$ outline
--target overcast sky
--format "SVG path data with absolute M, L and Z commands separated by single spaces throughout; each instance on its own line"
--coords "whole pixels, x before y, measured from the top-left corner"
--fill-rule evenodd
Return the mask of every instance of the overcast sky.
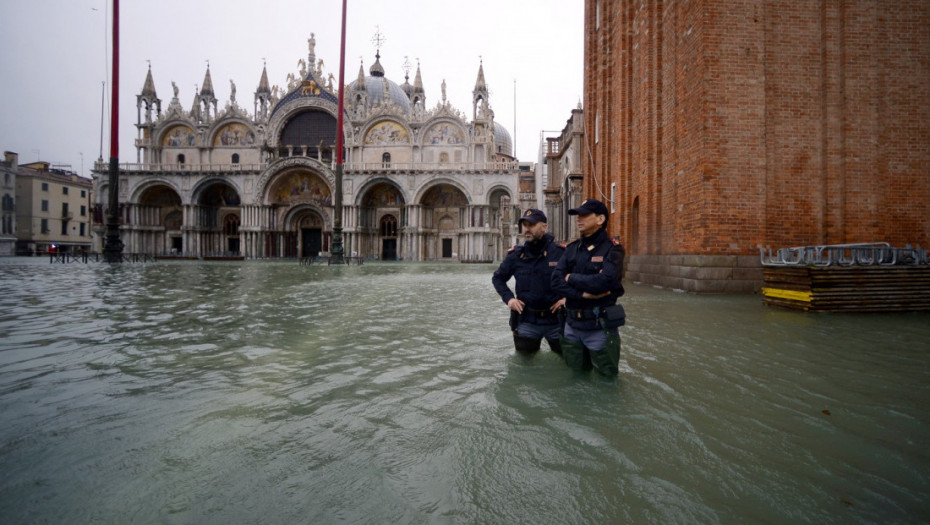
M 441 83 L 445 79 L 448 102 L 471 118 L 471 99 L 481 59 L 496 120 L 515 136 L 518 160 L 536 162 L 541 131 L 560 131 L 583 96 L 583 0 L 397 0 L 348 0 L 345 82 L 356 79 L 361 61 L 367 73 L 374 60 L 376 30 L 382 33 L 381 62 L 389 79 L 403 85 L 405 58 L 411 65 L 411 84 L 419 61 L 429 108 L 441 99 Z M 341 2 L 337 0 L 159 0 L 155 2 L 120 1 L 120 53 L 119 162 L 136 162 L 137 102 L 150 63 L 163 112 L 172 97 L 172 80 L 178 85 L 180 103 L 188 111 L 209 65 L 220 110 L 230 98 L 230 80 L 235 81 L 237 103 L 251 114 L 262 67 L 266 64 L 270 84 L 286 87 L 288 73 L 298 74 L 298 60 L 307 58 L 309 34 L 315 33 L 317 59 L 324 60 L 324 76 L 331 72 L 338 81 Z M 67 165 L 86 177 L 101 152 L 101 104 L 106 106 L 107 123 L 103 124 L 103 160 L 109 160 L 109 127 L 112 0 L 0 0 L 0 76 L 0 149 L 18 152 L 21 164 L 38 160 Z

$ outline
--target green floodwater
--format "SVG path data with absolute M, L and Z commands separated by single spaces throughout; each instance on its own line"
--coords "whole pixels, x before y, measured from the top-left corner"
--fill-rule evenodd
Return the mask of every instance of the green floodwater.
M 50 264 L 45 258 L 0 258 L 0 520 L 4 523 L 725 523 L 920 523 L 930 519 L 930 313 L 867 314 L 814 314 L 764 307 L 759 296 L 695 296 L 628 283 L 620 376 L 613 380 L 570 371 L 548 350 L 528 359 L 513 354 L 506 309 L 489 283 L 494 265 L 443 263 L 373 263 L 349 267 L 301 266 L 294 262 L 160 262 L 146 265 Z

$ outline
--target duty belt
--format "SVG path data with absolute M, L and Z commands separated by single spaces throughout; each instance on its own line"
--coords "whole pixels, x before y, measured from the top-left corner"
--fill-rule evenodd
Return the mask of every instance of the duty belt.
M 598 318 L 597 314 L 591 309 L 567 309 L 568 318 L 579 320 L 592 320 Z
M 555 315 L 550 310 L 546 309 L 539 310 L 529 307 L 524 307 L 523 312 L 524 315 L 537 318 L 544 318 L 551 317 Z

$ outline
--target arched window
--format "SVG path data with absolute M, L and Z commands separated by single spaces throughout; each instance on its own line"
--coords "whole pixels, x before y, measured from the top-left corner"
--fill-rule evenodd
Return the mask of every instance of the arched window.
M 240 157 L 238 153 L 234 153 L 233 155 L 232 153 L 231 160 L 232 164 L 239 164 L 240 160 Z
M 185 164 L 185 155 L 183 154 L 178 154 L 177 157 L 177 163 L 182 165 Z
M 224 233 L 229 236 L 234 236 L 239 234 L 239 230 L 240 220 L 238 216 L 233 214 L 229 214 L 225 219 L 224 224 Z
M 382 154 L 382 163 L 384 168 L 386 168 L 390 167 L 391 160 L 391 156 L 390 153 L 386 152 Z
M 397 219 L 392 215 L 385 215 L 380 222 L 380 233 L 382 237 L 397 237 Z

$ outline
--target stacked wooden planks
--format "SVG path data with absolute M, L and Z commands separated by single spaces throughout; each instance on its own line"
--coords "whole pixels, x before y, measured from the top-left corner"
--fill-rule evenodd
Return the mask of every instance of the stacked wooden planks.
M 821 311 L 858 311 L 862 312 L 930 310 L 930 265 L 891 265 L 885 266 L 773 266 L 763 268 L 764 277 L 763 298 L 764 304 L 804 310 Z

